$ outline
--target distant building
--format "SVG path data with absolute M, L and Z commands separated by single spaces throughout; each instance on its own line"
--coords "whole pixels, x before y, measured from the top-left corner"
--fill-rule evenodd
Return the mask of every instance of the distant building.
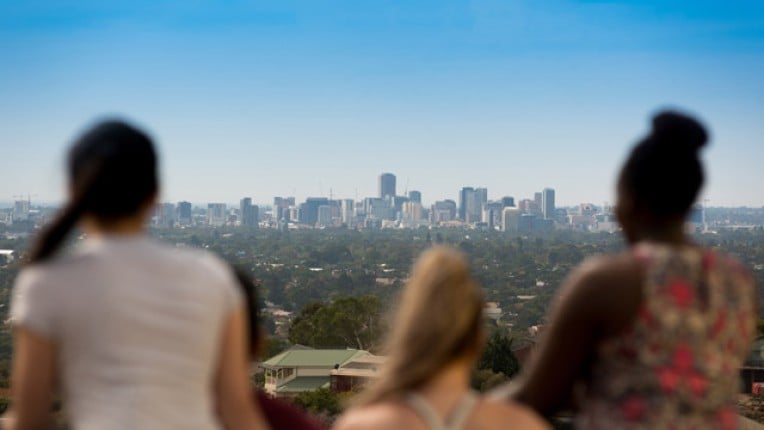
M 305 202 L 300 205 L 300 214 L 299 222 L 307 225 L 314 226 L 318 221 L 319 206 L 329 206 L 329 199 L 325 197 L 308 197 Z
M 320 227 L 328 227 L 333 225 L 332 218 L 332 207 L 328 205 L 322 205 L 318 207 L 318 213 L 316 225 Z
M 297 346 L 289 349 L 263 362 L 260 366 L 265 372 L 265 382 L 264 389 L 267 394 L 277 397 L 293 397 L 302 392 L 331 387 L 331 372 L 354 360 L 371 354 L 363 350 L 343 349 L 315 349 Z
M 483 205 L 482 218 L 482 222 L 486 225 L 489 230 L 493 230 L 498 227 L 500 228 L 502 224 L 502 212 L 504 205 L 502 201 L 491 201 L 487 202 Z
M 474 188 L 470 187 L 463 187 L 460 192 L 459 196 L 458 217 L 461 221 L 466 221 L 467 217 L 467 211 L 468 199 L 474 192 Z
M 379 198 L 392 197 L 396 197 L 396 178 L 394 174 L 388 173 L 384 173 L 379 176 Z
M 368 354 L 351 359 L 330 372 L 330 386 L 332 391 L 340 393 L 353 391 L 357 392 L 369 383 L 379 377 L 379 372 L 387 357 Z
M 437 223 L 454 221 L 456 219 L 457 211 L 457 207 L 456 203 L 452 200 L 446 200 L 442 201 L 436 201 L 431 207 L 430 214 L 432 223 Z
M 192 204 L 186 201 L 182 201 L 177 204 L 177 218 L 178 224 L 183 225 L 191 225 L 193 217 L 192 214 Z
M 409 201 L 420 204 L 422 203 L 422 199 L 421 192 L 419 191 L 411 190 L 413 191 L 409 191 L 408 196 Z
M 31 209 L 31 204 L 30 200 L 15 200 L 12 215 L 14 221 L 25 221 L 29 220 L 29 216 Z
M 542 192 L 542 201 L 541 208 L 542 214 L 544 219 L 554 219 L 556 215 L 555 204 L 555 193 L 554 189 L 549 188 L 545 188 Z
M 355 224 L 355 202 L 351 199 L 344 199 L 341 203 L 341 222 L 349 227 L 353 227 Z
M 289 208 L 295 207 L 295 197 L 274 197 L 273 206 L 273 216 L 277 222 L 283 220 L 289 221 L 290 219 Z
M 225 225 L 228 219 L 227 212 L 227 205 L 223 203 L 209 203 L 207 210 L 207 219 L 208 225 L 213 226 L 221 226 Z
M 501 230 L 505 232 L 515 232 L 520 231 L 520 226 L 521 214 L 518 208 L 512 207 L 505 207 L 502 211 L 502 217 Z
M 175 204 L 171 203 L 163 203 L 156 206 L 154 221 L 154 225 L 159 228 L 171 228 L 175 225 L 176 219 L 176 208 Z
M 502 197 L 501 201 L 504 207 L 513 207 L 515 206 L 515 202 L 514 197 L 508 196 L 504 196 L 506 197 Z
M 243 226 L 253 227 L 257 227 L 259 222 L 259 207 L 252 204 L 252 199 L 248 197 L 241 199 L 240 204 L 240 224 Z

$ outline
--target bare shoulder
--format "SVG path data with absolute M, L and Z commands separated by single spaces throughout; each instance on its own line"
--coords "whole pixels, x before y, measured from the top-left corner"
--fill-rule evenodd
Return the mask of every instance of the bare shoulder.
M 415 415 L 406 407 L 402 405 L 394 403 L 387 402 L 351 409 L 343 414 L 333 426 L 332 430 L 398 430 L 402 428 L 411 429 L 418 428 L 419 423 Z
M 480 421 L 479 427 L 489 430 L 498 429 L 513 428 L 535 430 L 551 430 L 551 427 L 538 415 L 531 409 L 518 403 L 510 401 L 501 401 L 485 399 L 478 404 L 476 415 Z

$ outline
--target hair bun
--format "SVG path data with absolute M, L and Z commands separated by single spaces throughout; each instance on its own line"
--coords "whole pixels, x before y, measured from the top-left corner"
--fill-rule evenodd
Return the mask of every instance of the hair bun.
M 707 143 L 708 139 L 708 134 L 703 125 L 695 119 L 687 115 L 672 111 L 665 111 L 659 113 L 653 117 L 652 124 L 652 129 L 649 138 L 660 150 L 678 154 L 695 153 Z

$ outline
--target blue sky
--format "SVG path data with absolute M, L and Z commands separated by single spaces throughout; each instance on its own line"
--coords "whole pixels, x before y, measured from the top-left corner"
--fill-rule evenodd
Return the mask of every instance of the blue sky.
M 123 116 L 147 128 L 158 140 L 162 155 L 164 201 L 233 202 L 245 196 L 266 204 L 275 195 L 355 197 L 376 194 L 376 175 L 387 170 L 398 175 L 398 188 L 421 189 L 425 202 L 456 197 L 460 186 L 486 186 L 492 199 L 507 195 L 524 198 L 545 187 L 555 187 L 560 204 L 613 201 L 613 179 L 628 148 L 646 129 L 650 114 L 663 107 L 678 107 L 700 116 L 712 128 L 713 144 L 705 153 L 710 178 L 704 194 L 712 205 L 764 205 L 764 168 L 764 4 L 758 1 L 405 1 L 149 1 L 111 2 L 81 1 L 0 2 L 0 183 L 0 202 L 18 194 L 33 194 L 37 200 L 60 201 L 66 188 L 61 166 L 67 145 L 87 124 L 102 116 Z

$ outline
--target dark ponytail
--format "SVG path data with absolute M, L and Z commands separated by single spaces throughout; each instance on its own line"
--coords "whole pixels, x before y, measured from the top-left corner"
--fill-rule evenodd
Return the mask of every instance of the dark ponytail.
M 708 140 L 708 135 L 704 127 L 696 120 L 684 114 L 666 110 L 653 117 L 651 132 L 633 148 L 621 171 L 619 182 L 619 187 L 626 192 L 638 207 L 649 211 L 659 218 L 667 219 L 685 216 L 696 199 L 705 179 L 703 167 L 699 157 L 700 149 L 704 147 Z
M 98 124 L 84 133 L 70 149 L 68 157 L 68 168 L 70 187 L 72 191 L 71 199 L 57 217 L 42 232 L 33 246 L 26 264 L 33 264 L 43 262 L 52 257 L 84 214 L 89 214 L 100 220 L 111 221 L 135 214 L 158 191 L 158 182 L 156 169 L 157 159 L 153 144 L 149 137 L 139 130 L 121 121 L 106 121 Z

